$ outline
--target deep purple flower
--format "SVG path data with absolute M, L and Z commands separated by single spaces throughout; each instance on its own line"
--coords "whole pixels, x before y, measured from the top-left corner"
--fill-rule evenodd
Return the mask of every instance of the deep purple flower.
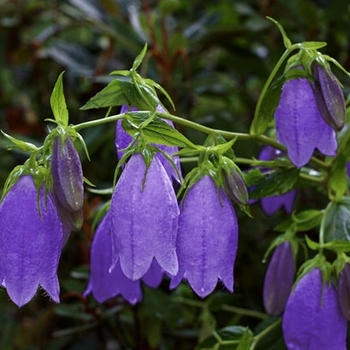
M 300 279 L 288 300 L 283 317 L 283 332 L 286 345 L 289 350 L 298 350 L 302 349 L 315 350 L 346 350 L 347 321 L 340 310 L 337 292 L 335 288 L 330 282 L 322 283 L 322 275 L 320 269 L 314 268 Z
M 87 289 L 84 293 L 84 296 L 92 293 L 97 301 L 101 303 L 120 294 L 125 299 L 131 304 L 135 304 L 142 299 L 142 293 L 140 284 L 140 280 L 132 281 L 125 276 L 120 267 L 119 260 L 115 265 L 111 271 L 111 268 L 113 258 L 112 249 L 111 224 L 111 216 L 109 211 L 104 217 L 97 228 L 94 237 L 91 247 L 90 260 L 90 277 Z
M 115 145 L 117 153 L 119 159 L 123 156 L 124 152 L 122 150 L 129 146 L 132 140 L 132 137 L 124 131 L 121 120 L 118 120 L 116 124 L 116 130 Z M 173 154 L 178 152 L 178 147 L 174 146 L 159 145 L 155 145 L 161 150 L 171 156 L 175 164 L 180 175 L 181 175 L 180 157 Z M 179 176 L 173 166 L 161 153 L 156 153 L 170 178 L 180 182 Z M 128 112 L 130 106 L 122 105 L 120 114 Z M 160 112 L 165 112 L 163 108 L 159 105 L 156 110 Z M 174 127 L 174 125 L 172 121 L 164 119 L 165 122 Z M 138 109 L 134 107 L 130 107 L 130 111 L 137 111 Z
M 260 199 L 262 208 L 266 215 L 272 215 L 282 208 L 284 207 L 285 210 L 288 214 L 292 212 L 295 199 L 297 191 L 294 189 L 292 190 L 280 195 L 275 195 L 262 198 Z M 258 157 L 258 159 L 267 161 L 276 159 L 278 157 L 282 154 L 282 152 L 268 145 L 263 147 Z
M 6 287 L 8 294 L 15 304 L 22 306 L 30 301 L 34 296 L 40 285 L 55 302 L 59 302 L 59 285 L 57 277 L 57 269 L 62 246 L 62 239 L 63 229 L 50 191 L 45 191 L 44 183 L 41 188 L 39 197 L 32 177 L 24 174 L 12 187 L 3 200 L 0 206 L 0 274 L 2 285 Z
M 177 251 L 179 262 L 179 273 L 172 279 L 170 287 L 173 288 L 177 287 L 183 278 L 186 278 L 192 288 L 202 299 L 213 291 L 219 278 L 231 293 L 232 292 L 234 283 L 233 273 L 238 241 L 238 225 L 234 209 L 228 197 L 224 191 L 219 191 L 211 177 L 206 175 L 190 188 L 183 202 L 180 207 L 181 211 L 179 222 L 179 226 L 177 244 Z
M 67 227 L 74 231 L 78 231 L 81 227 L 83 220 L 82 210 L 84 197 L 83 176 L 81 161 L 70 136 L 66 137 L 63 143 L 60 136 L 56 136 L 54 139 L 51 162 L 51 169 L 53 185 L 53 190 L 61 220 Z
M 292 249 L 290 242 L 286 241 L 276 247 L 274 251 L 266 272 L 263 291 L 263 300 L 265 309 L 268 314 L 273 316 L 277 316 L 283 313 L 286 303 L 292 289 L 293 283 L 294 283 L 295 267 L 294 259 Z
M 328 69 L 314 60 L 311 65 L 312 73 L 315 80 L 313 86 L 315 93 L 316 101 L 321 115 L 326 123 L 335 130 L 339 130 L 343 128 L 345 122 L 346 112 L 345 102 L 343 92 L 337 79 L 328 67 Z
M 287 147 L 287 154 L 290 159 L 297 167 L 301 167 L 308 163 L 316 147 L 324 155 L 331 156 L 335 156 L 337 147 L 335 131 L 329 126 L 325 122 L 320 114 L 312 87 L 307 78 L 299 78 L 286 81 L 283 85 L 280 101 L 275 113 L 277 140 Z
M 338 278 L 338 293 L 339 297 L 340 307 L 344 316 L 350 321 L 350 263 L 345 263 L 343 268 L 340 272 Z
M 141 279 L 148 270 L 154 257 L 163 270 L 174 276 L 178 270 L 178 264 L 175 247 L 175 243 L 178 224 L 179 211 L 176 196 L 169 177 L 166 173 L 158 157 L 154 157 L 148 169 L 141 154 L 137 153 L 131 156 L 116 185 L 111 204 L 112 226 L 112 237 L 117 255 L 113 259 L 120 259 L 121 268 L 127 277 L 133 280 Z
M 153 288 L 157 288 L 161 283 L 163 278 L 164 272 L 157 261 L 158 260 L 153 259 L 152 263 L 149 269 L 142 278 L 142 281 L 149 287 Z

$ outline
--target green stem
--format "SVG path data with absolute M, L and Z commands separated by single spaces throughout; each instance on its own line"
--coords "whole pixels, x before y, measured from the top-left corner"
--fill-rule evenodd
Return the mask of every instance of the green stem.
M 242 315 L 260 319 L 265 319 L 269 317 L 266 314 L 256 311 L 242 308 L 230 305 L 225 305 L 224 303 L 221 308 L 222 310 L 230 312 L 235 313 Z
M 266 328 L 261 332 L 255 336 L 250 348 L 250 350 L 254 350 L 259 341 L 267 334 L 273 329 L 277 326 L 279 326 L 281 322 L 281 319 L 278 320 Z
M 327 206 L 323 212 L 323 216 L 321 221 L 319 235 L 319 244 L 322 250 L 324 245 L 325 227 L 326 218 L 328 213 L 330 209 L 334 202 L 330 201 Z
M 96 126 L 101 125 L 107 123 L 114 122 L 125 117 L 125 114 L 123 113 L 121 114 L 115 115 L 103 118 L 90 121 L 81 123 L 76 125 L 72 126 L 76 131 L 78 131 L 82 129 Z

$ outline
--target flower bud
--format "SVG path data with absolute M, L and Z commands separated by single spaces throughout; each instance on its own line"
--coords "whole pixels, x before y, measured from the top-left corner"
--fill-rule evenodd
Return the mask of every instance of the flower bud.
M 53 183 L 53 188 L 55 196 L 60 203 L 66 210 L 74 212 L 80 211 L 83 205 L 84 193 L 82 168 L 79 156 L 75 148 L 72 139 L 68 135 L 64 141 L 59 136 L 54 138 L 51 164 L 51 168 Z
M 242 177 L 239 173 L 235 168 L 234 166 L 227 170 L 225 169 L 223 172 L 225 183 L 225 188 L 227 192 L 231 199 L 235 201 L 237 204 L 246 205 L 248 204 L 248 193 L 246 185 Z
M 268 314 L 272 316 L 277 316 L 283 313 L 284 309 L 293 286 L 295 271 L 294 259 L 292 249 L 290 242 L 286 241 L 276 247 L 274 251 L 265 276 L 263 292 L 263 300 L 265 309 Z
M 287 349 L 330 350 L 346 350 L 347 321 L 340 309 L 337 291 L 333 285 L 329 282 L 323 283 L 321 270 L 318 268 L 314 268 L 300 279 L 295 288 L 288 299 L 283 318 L 282 328 Z
M 335 130 L 340 130 L 344 126 L 346 113 L 345 102 L 342 90 L 337 79 L 330 70 L 313 60 L 311 67 L 312 73 L 315 79 L 313 87 L 314 89 L 316 101 L 318 108 L 322 117 L 327 124 Z
M 345 263 L 343 268 L 340 272 L 338 278 L 338 291 L 340 307 L 343 314 L 350 322 L 350 263 Z

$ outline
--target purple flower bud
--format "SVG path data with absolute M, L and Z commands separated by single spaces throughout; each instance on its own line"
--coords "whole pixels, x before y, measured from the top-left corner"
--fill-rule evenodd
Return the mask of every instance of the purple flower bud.
M 56 210 L 53 198 L 50 192 L 46 192 L 43 184 L 41 188 L 39 197 L 32 177 L 24 174 L 14 185 L 4 198 L 0 206 L 0 274 L 2 285 L 6 287 L 9 297 L 20 307 L 29 302 L 34 296 L 40 285 L 55 302 L 59 302 L 59 285 L 57 275 L 57 271 L 62 245 L 63 228 Z
M 232 200 L 241 205 L 247 205 L 249 200 L 248 195 L 248 193 L 246 185 L 242 177 L 237 170 L 233 167 L 231 167 L 229 173 L 227 173 L 224 169 L 223 173 L 225 182 L 225 190 L 226 188 L 228 194 Z
M 158 157 L 154 157 L 148 169 L 141 154 L 133 154 L 127 163 L 116 185 L 111 204 L 112 226 L 112 234 L 115 250 L 119 254 L 113 258 L 120 259 L 121 268 L 127 277 L 133 280 L 141 279 L 149 269 L 154 257 L 162 269 L 172 275 L 176 274 L 178 270 L 178 264 L 175 247 L 179 212 L 176 196 L 170 180 L 163 167 Z
M 174 288 L 178 286 L 182 278 L 186 278 L 192 288 L 199 296 L 203 298 L 210 294 L 216 287 L 219 278 L 229 291 L 233 293 L 233 273 L 238 241 L 238 226 L 236 216 L 232 205 L 228 197 L 224 191 L 219 191 L 211 177 L 206 175 L 190 188 L 181 206 L 177 244 L 177 251 L 179 262 L 179 272 L 171 281 L 170 288 Z
M 283 331 L 286 347 L 290 350 L 304 349 L 313 350 L 346 350 L 347 321 L 340 310 L 337 291 L 330 282 L 322 283 L 322 275 L 320 269 L 314 268 L 300 279 L 288 300 L 283 317 Z
M 344 96 L 337 78 L 334 76 L 329 67 L 327 68 L 319 64 L 314 60 L 311 65 L 312 73 L 315 79 L 313 86 L 317 105 L 323 119 L 329 126 L 335 130 L 339 130 L 343 128 L 345 122 L 346 110 Z
M 123 155 L 122 150 L 129 146 L 133 138 L 123 130 L 121 119 L 116 122 L 116 130 L 115 145 L 117 152 L 119 160 Z M 173 154 L 178 152 L 178 147 L 174 146 L 158 145 L 158 144 L 154 146 L 156 146 L 162 151 L 166 153 L 171 156 L 178 170 L 179 174 L 181 173 L 180 157 Z M 169 177 L 174 179 L 178 182 L 180 182 L 179 176 L 173 166 L 161 153 L 157 153 L 156 155 L 160 160 L 166 171 Z M 120 114 L 128 112 L 129 108 L 127 105 L 123 105 L 120 112 Z M 174 125 L 172 121 L 164 119 L 164 121 L 170 125 L 174 128 Z M 165 112 L 161 106 L 157 106 L 157 111 L 161 112 Z M 131 107 L 130 111 L 137 111 L 137 108 Z
M 109 211 L 102 220 L 96 230 L 91 247 L 90 260 L 90 277 L 87 289 L 84 293 L 84 297 L 91 293 L 92 293 L 97 301 L 101 303 L 120 294 L 125 299 L 131 304 L 135 304 L 142 299 L 142 293 L 140 285 L 140 280 L 136 281 L 133 281 L 127 278 L 121 270 L 119 262 L 116 263 L 112 271 L 110 271 L 113 257 L 112 248 L 111 225 L 111 216 Z
M 72 140 L 70 136 L 67 136 L 63 143 L 61 137 L 58 136 L 54 138 L 51 165 L 54 194 L 60 203 L 66 210 L 74 212 L 81 210 L 84 198 L 83 177 L 81 162 Z
M 337 147 L 336 135 L 334 130 L 326 124 L 321 116 L 316 103 L 314 92 L 309 82 L 306 78 L 299 78 L 286 81 L 283 85 L 280 101 L 275 113 L 277 140 L 286 146 L 288 156 L 293 164 L 298 167 L 301 167 L 308 163 L 313 154 L 315 147 L 323 154 L 329 156 L 335 156 Z
M 274 251 L 266 272 L 263 291 L 263 300 L 265 309 L 268 314 L 272 316 L 277 316 L 283 313 L 287 300 L 291 292 L 294 281 L 295 267 L 293 254 L 290 242 L 286 241 L 276 247 Z
M 350 321 L 350 263 L 345 263 L 343 268 L 340 272 L 338 278 L 338 291 L 340 306 L 342 312 L 345 317 Z

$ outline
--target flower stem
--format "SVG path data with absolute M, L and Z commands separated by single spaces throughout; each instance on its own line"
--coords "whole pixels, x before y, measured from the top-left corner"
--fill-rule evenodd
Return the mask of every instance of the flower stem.
M 281 324 L 281 319 L 278 319 L 277 321 L 273 323 L 255 336 L 250 348 L 250 350 L 254 350 L 259 341 L 273 329 Z
M 269 317 L 264 313 L 252 310 L 242 308 L 230 305 L 223 304 L 221 308 L 222 310 L 230 312 L 235 313 L 242 315 L 260 319 L 265 319 Z

